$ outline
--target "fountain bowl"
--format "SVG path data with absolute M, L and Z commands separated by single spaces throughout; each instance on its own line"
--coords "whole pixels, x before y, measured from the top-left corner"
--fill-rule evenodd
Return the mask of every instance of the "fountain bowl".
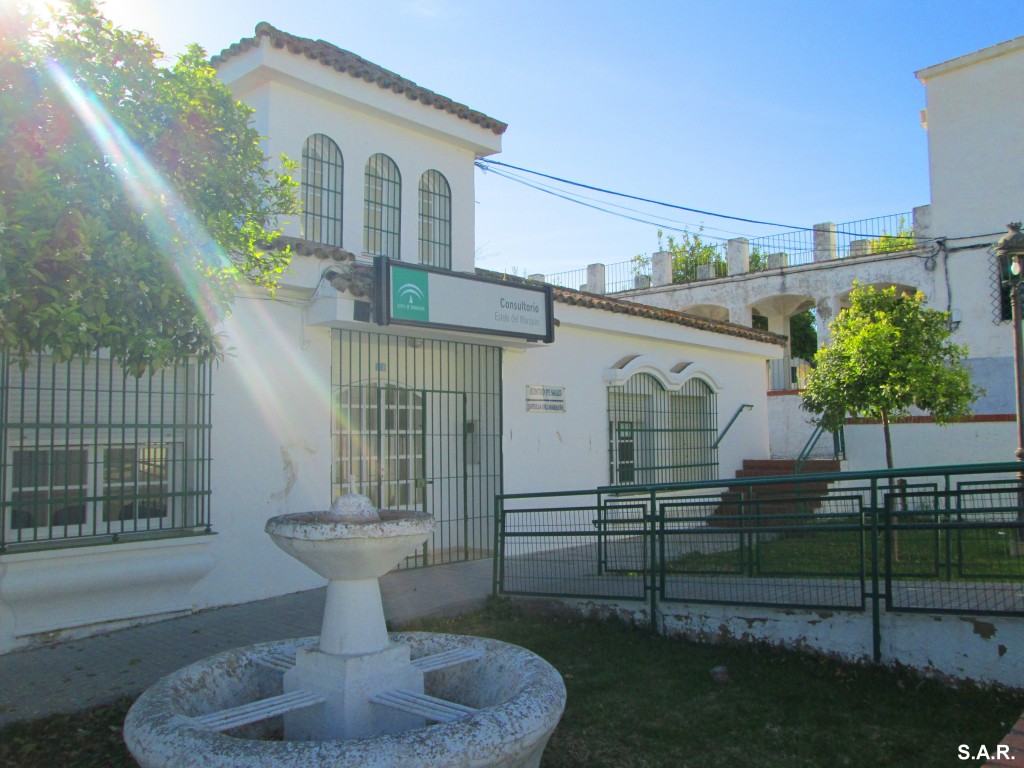
M 335 514 L 329 511 L 293 513 L 270 518 L 264 528 L 277 546 L 326 579 L 348 581 L 376 578 L 388 572 L 405 556 L 426 540 L 433 528 L 433 517 L 422 512 L 401 510 L 379 510 L 379 520 L 354 521 L 351 517 Z
M 294 648 L 315 648 L 317 637 L 249 646 L 222 653 L 178 670 L 148 689 L 131 708 L 124 725 L 125 742 L 142 768 L 308 768 L 347 765 L 369 768 L 484 768 L 535 768 L 564 708 L 566 693 L 560 674 L 539 656 L 518 646 L 484 638 L 428 633 L 395 633 L 390 639 L 410 647 L 412 658 L 468 648 L 482 652 L 478 660 L 425 674 L 426 693 L 475 708 L 479 711 L 460 720 L 387 735 L 331 741 L 272 741 L 281 728 L 280 716 L 221 734 L 195 724 L 191 718 L 281 693 L 281 672 L 261 662 Z

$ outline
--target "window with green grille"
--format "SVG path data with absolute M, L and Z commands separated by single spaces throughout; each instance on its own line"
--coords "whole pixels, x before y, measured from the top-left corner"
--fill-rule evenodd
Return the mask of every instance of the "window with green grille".
M 48 548 L 96 539 L 144 538 L 209 530 L 209 455 L 211 391 L 210 366 L 189 362 L 136 379 L 105 354 L 61 364 L 42 354 L 26 367 L 0 360 L 0 461 L 1 549 Z
M 420 177 L 419 192 L 419 255 L 420 263 L 447 269 L 451 269 L 451 236 L 452 232 L 450 187 L 446 179 L 438 170 L 428 170 Z
M 375 256 L 385 256 L 396 259 L 400 258 L 401 200 L 401 176 L 395 162 L 386 155 L 378 153 L 370 157 L 366 165 L 364 191 L 364 228 L 363 249 L 365 253 Z
M 718 454 L 714 444 L 717 434 L 717 398 L 710 386 L 700 379 L 691 379 L 676 390 L 667 390 L 656 377 L 646 373 L 636 373 L 625 384 L 608 387 L 609 447 L 611 483 L 615 485 L 688 482 L 718 478 Z
M 306 239 L 338 247 L 342 245 L 343 188 L 344 165 L 342 153 L 335 142 L 326 135 L 314 134 L 307 138 L 303 146 L 301 195 L 303 207 L 303 235 Z

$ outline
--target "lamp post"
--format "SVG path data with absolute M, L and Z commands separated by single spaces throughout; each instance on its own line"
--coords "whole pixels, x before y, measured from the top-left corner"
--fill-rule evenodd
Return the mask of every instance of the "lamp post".
M 1024 235 L 1021 231 L 1021 221 L 1007 224 L 1008 231 L 996 244 L 994 249 L 999 259 L 1009 259 L 1009 280 L 1011 292 L 1012 319 L 1014 340 L 1014 367 L 1016 398 L 1016 417 L 1017 447 L 1015 452 L 1020 468 L 1017 475 L 1018 481 L 1017 518 L 1019 523 L 1024 521 L 1024 422 L 1021 417 L 1024 413 L 1024 339 L 1022 339 L 1022 288 L 1024 288 Z M 1024 555 L 1024 527 L 1018 527 L 1015 539 L 1016 547 L 1013 555 Z

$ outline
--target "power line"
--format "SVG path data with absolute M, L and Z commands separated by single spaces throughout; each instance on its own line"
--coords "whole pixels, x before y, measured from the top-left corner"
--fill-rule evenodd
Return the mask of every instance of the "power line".
M 614 211 L 607 210 L 604 206 L 643 215 L 650 215 L 645 211 L 604 201 L 578 193 L 567 191 L 554 186 L 540 182 L 532 182 L 514 173 L 487 167 L 478 163 L 478 167 L 485 172 L 495 174 L 539 191 L 543 191 L 571 202 L 579 202 L 577 198 L 597 204 L 588 206 L 615 215 Z M 702 223 L 692 223 L 666 217 L 657 217 L 662 221 L 670 222 L 694 229 L 716 231 L 739 237 L 748 237 L 747 233 L 707 226 Z M 673 228 L 657 221 L 644 221 L 658 227 Z M 728 239 L 717 235 L 704 234 L 704 236 L 724 241 Z M 676 230 L 690 233 L 690 229 L 682 230 Z
M 488 167 L 499 166 L 516 170 L 552 180 L 561 183 L 615 196 L 712 217 L 760 225 L 782 228 L 792 230 L 813 232 L 814 228 L 753 219 L 749 218 L 718 213 L 675 204 L 620 192 L 579 182 L 572 181 L 564 178 L 486 158 L 481 158 L 476 161 L 476 165 L 482 169 Z M 871 238 L 873 235 L 836 230 L 836 234 L 862 238 Z
M 568 195 L 542 185 L 535 184 L 493 168 L 478 165 L 481 169 L 536 190 L 576 204 L 629 220 L 665 229 L 687 234 L 692 234 L 690 230 L 651 220 L 633 216 L 606 208 Z M 706 236 L 723 242 L 727 239 L 712 235 Z

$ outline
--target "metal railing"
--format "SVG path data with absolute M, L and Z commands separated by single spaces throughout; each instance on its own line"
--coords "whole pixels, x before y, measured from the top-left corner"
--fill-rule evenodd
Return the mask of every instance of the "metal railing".
M 1016 462 L 967 466 L 911 468 L 851 473 L 827 473 L 545 493 L 503 495 L 496 498 L 495 593 L 648 602 L 653 628 L 660 604 L 681 602 L 776 607 L 788 609 L 872 611 L 875 657 L 880 658 L 881 613 L 885 611 L 1024 616 L 1024 489 L 1016 477 Z
M 797 391 L 805 388 L 807 375 L 811 367 L 809 362 L 797 357 L 791 357 L 787 355 L 783 358 L 767 360 L 768 391 Z
M 612 293 L 650 287 L 652 279 L 652 265 L 650 260 L 630 260 L 607 265 L 605 275 L 605 289 L 607 293 Z
M 853 256 L 909 250 L 915 247 L 912 212 L 906 212 L 835 224 L 835 258 L 841 259 Z M 814 230 L 795 230 L 751 239 L 749 243 L 750 272 L 764 271 L 775 265 L 768 257 L 773 254 L 785 254 L 783 267 L 813 263 L 815 259 Z
M 568 288 L 574 290 L 586 290 L 587 274 L 587 268 L 573 270 L 544 276 L 546 284 Z
M 811 458 L 820 439 L 827 431 L 820 425 L 816 425 L 813 431 L 798 456 L 794 464 L 794 474 L 800 474 L 802 468 Z M 832 439 L 832 459 L 837 461 L 846 459 L 845 432 L 842 426 L 837 430 L 829 433 Z
M 913 213 L 906 212 L 835 224 L 835 250 L 828 258 L 836 258 L 903 251 L 917 247 L 913 227 Z M 809 264 L 815 261 L 815 231 L 806 228 L 749 239 L 749 272 L 759 272 L 771 268 Z M 652 276 L 652 261 L 648 256 L 605 265 L 604 293 L 613 293 L 650 287 Z M 727 243 L 714 244 L 714 251 L 703 264 L 693 264 L 681 273 L 674 269 L 673 283 L 680 284 L 727 275 Z M 572 289 L 594 290 L 593 286 L 587 287 L 587 268 L 581 268 L 545 276 L 545 283 Z

